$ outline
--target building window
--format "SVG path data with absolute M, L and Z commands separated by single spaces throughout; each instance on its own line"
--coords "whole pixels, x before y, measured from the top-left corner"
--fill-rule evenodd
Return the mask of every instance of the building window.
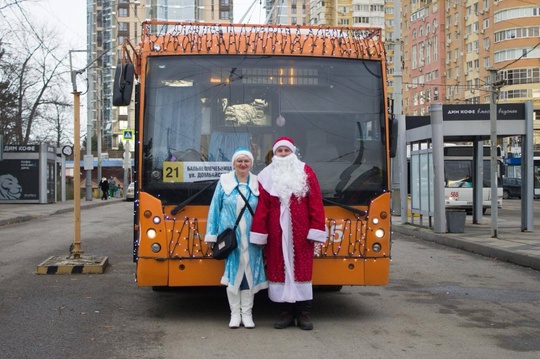
M 220 19 L 223 20 L 229 20 L 230 18 L 230 12 L 228 11 L 220 11 Z
M 540 67 L 535 68 L 515 69 L 499 71 L 501 78 L 505 80 L 508 85 L 527 84 L 536 83 L 540 83 Z
M 125 22 L 119 22 L 118 25 L 118 30 L 120 31 L 124 31 L 128 32 L 129 30 L 129 23 Z
M 489 57 L 485 57 L 483 60 L 484 65 L 484 69 L 486 70 L 490 68 L 490 59 Z
M 417 48 L 415 44 L 412 48 L 412 69 L 416 69 L 417 67 Z

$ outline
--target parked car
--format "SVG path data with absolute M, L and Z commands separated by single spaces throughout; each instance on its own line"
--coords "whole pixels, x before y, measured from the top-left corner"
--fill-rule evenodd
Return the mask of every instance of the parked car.
M 135 195 L 135 186 L 134 182 L 131 182 L 128 187 L 127 189 L 126 196 L 126 201 L 134 201 Z
M 513 177 L 506 177 L 508 178 L 503 178 L 503 197 L 504 199 L 508 199 L 514 197 L 522 198 L 521 197 L 521 190 L 522 182 L 521 178 Z

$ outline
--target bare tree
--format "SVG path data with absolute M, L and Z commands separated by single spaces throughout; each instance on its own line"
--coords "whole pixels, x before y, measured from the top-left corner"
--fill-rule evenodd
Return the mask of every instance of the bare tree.
M 11 66 L 6 60 L 6 56 L 2 41 L 0 39 L 0 131 L 4 136 L 6 142 L 7 144 L 7 139 L 13 137 L 14 125 L 14 111 L 17 101 L 17 94 L 15 93 L 10 85 L 10 81 L 7 75 L 11 73 Z
M 26 0 L 6 0 L 1 4 L 0 5 L 0 11 L 4 10 L 10 7 L 19 6 L 19 5 L 24 3 L 28 1 Z
M 68 107 L 59 103 L 48 106 L 48 113 L 43 122 L 50 131 L 39 131 L 33 135 L 37 142 L 48 142 L 58 147 L 68 144 L 72 144 L 73 124 L 72 122 L 67 120 L 72 115 L 71 111 L 71 107 Z
M 4 80 L 7 93 L 16 94 L 17 100 L 13 107 L 5 108 L 13 114 L 1 126 L 9 130 L 4 135 L 5 143 L 27 144 L 31 142 L 43 141 L 56 142 L 62 137 L 62 133 L 55 133 L 66 128 L 62 123 L 68 121 L 67 111 L 61 110 L 69 108 L 71 104 L 65 97 L 65 89 L 69 87 L 69 74 L 67 54 L 60 46 L 57 35 L 54 31 L 44 27 L 37 29 L 22 8 L 17 7 L 19 10 L 14 18 L 19 20 L 9 23 L 9 31 L 3 30 L 5 46 L 10 55 L 1 59 L 6 62 L 3 67 L 10 72 L 3 71 L 0 83 Z

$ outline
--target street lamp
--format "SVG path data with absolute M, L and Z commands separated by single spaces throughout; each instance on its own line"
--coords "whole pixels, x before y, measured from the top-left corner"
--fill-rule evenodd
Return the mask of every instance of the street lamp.
M 80 93 L 77 89 L 76 81 L 76 77 L 80 72 L 71 70 L 71 79 L 73 88 L 74 102 L 74 166 L 73 170 L 74 188 L 74 241 L 71 249 L 71 253 L 75 259 L 79 259 L 83 252 L 81 249 L 80 232 L 81 227 L 80 216 Z

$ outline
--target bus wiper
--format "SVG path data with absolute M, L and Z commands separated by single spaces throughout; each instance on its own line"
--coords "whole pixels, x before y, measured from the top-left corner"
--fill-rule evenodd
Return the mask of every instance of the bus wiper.
M 191 196 L 181 203 L 176 206 L 171 212 L 172 215 L 175 215 L 192 201 L 209 188 L 215 184 L 219 181 L 219 179 L 217 180 L 213 180 L 206 186 L 196 193 Z M 203 181 L 201 182 L 206 182 L 204 181 Z
M 344 209 L 352 212 L 352 213 L 357 215 L 358 217 L 367 215 L 367 211 L 358 209 L 353 207 L 341 204 L 330 200 L 325 198 L 323 198 L 323 201 L 329 204 L 335 205 L 340 207 Z

